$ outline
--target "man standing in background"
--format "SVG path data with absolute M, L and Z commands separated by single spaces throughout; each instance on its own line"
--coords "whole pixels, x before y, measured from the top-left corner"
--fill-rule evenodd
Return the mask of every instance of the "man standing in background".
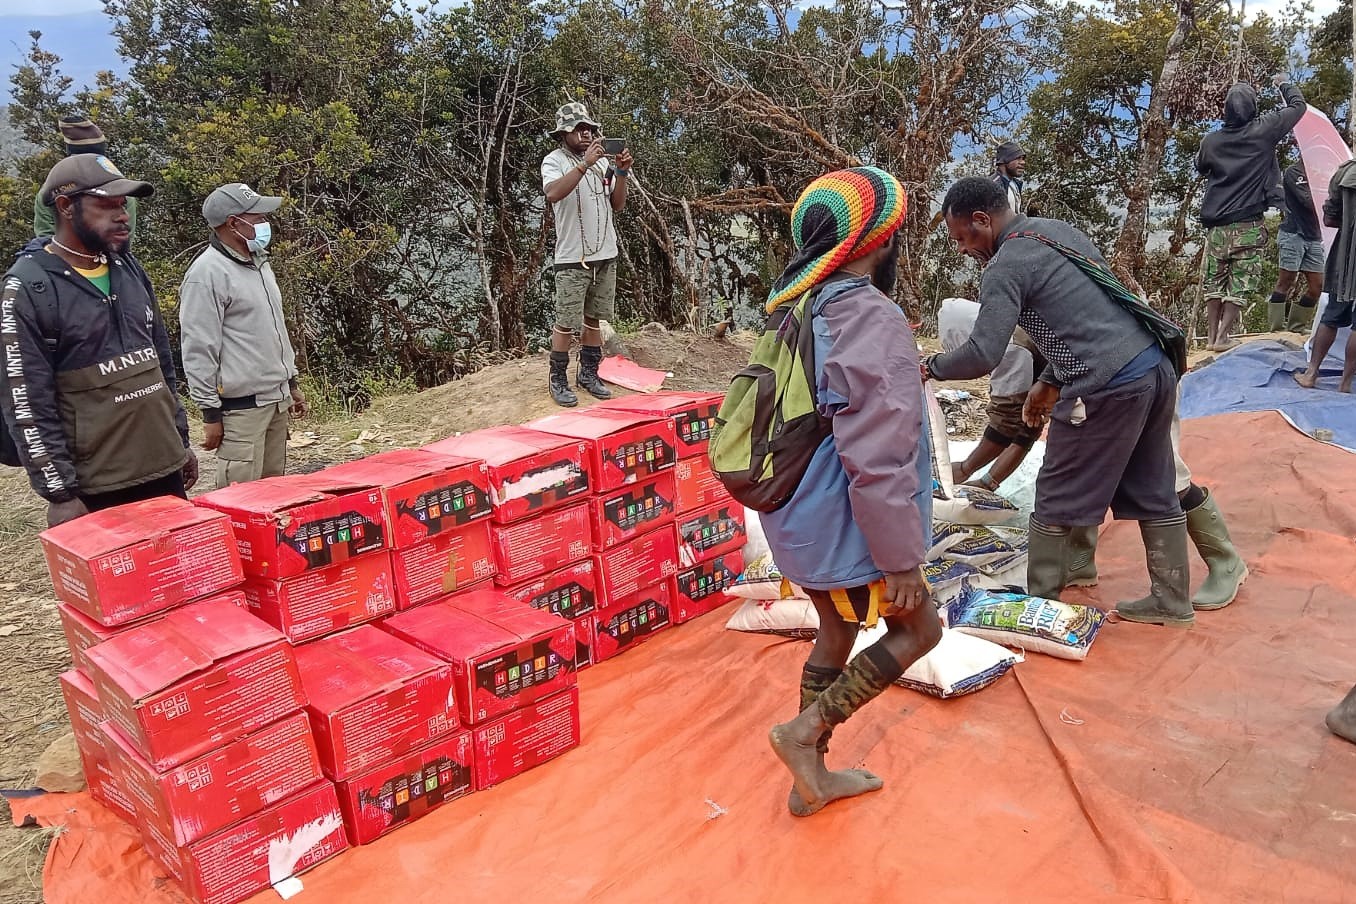
M 58 129 L 62 135 L 67 156 L 86 154 L 107 156 L 107 141 L 101 130 L 84 115 L 76 114 L 63 117 L 58 123 Z M 34 197 L 33 232 L 35 237 L 40 238 L 53 235 L 55 231 L 55 208 L 44 203 L 41 191 Z M 126 212 L 129 232 L 128 247 L 135 238 L 137 217 L 137 198 L 128 195 L 126 199 Z
M 995 171 L 992 180 L 1003 189 L 1007 197 L 1009 206 L 1013 212 L 1019 215 L 1025 213 L 1022 195 L 1025 186 L 1023 181 L 1026 171 L 1026 161 L 1024 149 L 1015 141 L 1009 140 L 1000 144 L 995 153 Z
M 1278 231 L 1279 277 L 1268 306 L 1268 329 L 1274 332 L 1284 329 L 1306 335 L 1312 323 L 1317 303 L 1323 289 L 1323 275 L 1325 256 L 1318 219 L 1303 162 L 1299 160 L 1285 170 L 1282 180 L 1284 199 L 1284 217 Z M 1300 272 L 1305 274 L 1306 286 L 1302 297 L 1287 310 L 1287 300 Z
M 191 263 L 180 290 L 180 323 L 184 368 L 191 397 L 203 413 L 205 450 L 217 450 L 217 487 L 285 473 L 288 414 L 303 417 L 308 407 L 298 384 L 294 353 L 286 328 L 280 291 L 265 251 L 272 237 L 268 216 L 281 206 L 282 197 L 260 195 L 243 183 L 232 183 L 214 190 L 203 203 L 203 216 L 213 231 L 207 248 Z
M 1207 180 L 1199 219 L 1207 231 L 1207 266 L 1204 297 L 1207 305 L 1207 349 L 1221 352 L 1238 344 L 1228 337 L 1249 300 L 1261 291 L 1262 252 L 1269 240 L 1263 218 L 1277 181 L 1276 147 L 1294 127 L 1307 108 L 1300 90 L 1280 74 L 1272 79 L 1286 100 L 1286 107 L 1258 116 L 1257 91 L 1247 83 L 1236 83 L 1226 94 L 1222 128 L 1204 136 L 1196 160 L 1196 169 Z

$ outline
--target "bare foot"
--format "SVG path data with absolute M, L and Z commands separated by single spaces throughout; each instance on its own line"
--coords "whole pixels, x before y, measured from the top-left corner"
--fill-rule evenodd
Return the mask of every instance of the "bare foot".
M 1316 375 L 1312 375 L 1308 372 L 1297 372 L 1292 373 L 1294 381 L 1300 386 L 1307 389 L 1311 389 L 1315 387 L 1317 379 Z
M 1329 730 L 1343 739 L 1356 743 L 1356 687 L 1353 687 L 1341 703 L 1328 714 L 1325 721 Z
M 869 771 L 861 769 L 849 769 L 838 771 L 825 771 L 821 779 L 821 789 L 825 797 L 813 805 L 807 804 L 794 785 L 788 799 L 788 809 L 793 815 L 801 817 L 812 815 L 834 801 L 876 791 L 883 787 L 883 780 Z
M 1339 392 L 1351 394 L 1352 388 L 1352 381 L 1348 379 L 1340 382 L 1338 389 Z

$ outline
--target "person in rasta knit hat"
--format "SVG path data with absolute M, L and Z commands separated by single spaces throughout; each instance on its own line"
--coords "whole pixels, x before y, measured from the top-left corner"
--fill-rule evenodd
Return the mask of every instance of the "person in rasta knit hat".
M 771 730 L 770 744 L 794 777 L 788 808 L 798 817 L 813 814 L 832 801 L 880 789 L 883 781 L 865 770 L 827 771 L 823 760 L 832 731 L 899 678 L 907 667 L 934 647 L 941 637 L 940 622 L 921 569 L 931 540 L 931 472 L 917 344 L 905 316 L 892 299 L 906 199 L 898 179 L 880 169 L 863 167 L 832 172 L 813 181 L 794 205 L 791 228 L 796 252 L 767 300 L 768 313 L 811 294 L 807 327 L 813 330 L 815 375 L 819 409 L 833 424 L 787 504 L 761 517 L 771 551 L 785 577 L 806 589 L 820 618 L 815 646 L 801 674 L 798 717 Z M 860 625 L 873 626 L 880 620 L 887 626 L 884 637 L 848 661 Z
M 63 116 L 57 125 L 63 139 L 67 157 L 83 154 L 107 156 L 107 141 L 101 130 L 83 114 Z M 40 190 L 34 197 L 33 228 L 34 238 L 40 238 L 55 235 L 55 207 L 44 204 Z M 130 233 L 128 247 L 135 238 L 137 217 L 137 199 L 129 196 L 126 205 Z

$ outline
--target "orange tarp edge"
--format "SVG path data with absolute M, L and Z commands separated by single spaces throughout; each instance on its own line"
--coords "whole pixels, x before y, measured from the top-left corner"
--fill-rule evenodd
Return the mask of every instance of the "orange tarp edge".
M 1195 419 L 1184 424 L 1186 458 L 1215 494 L 1254 573 L 1234 607 L 1200 615 L 1193 631 L 1108 623 L 1084 664 L 1031 655 L 1001 682 L 972 696 L 944 702 L 893 689 L 837 731 L 830 766 L 867 764 L 885 779 L 885 790 L 800 820 L 785 812 L 788 776 L 766 746 L 767 727 L 793 714 L 806 643 L 723 631 L 727 610 L 662 634 L 643 647 L 581 674 L 584 745 L 549 765 L 452 804 L 370 846 L 351 851 L 305 875 L 303 901 L 419 904 L 526 894 L 555 901 L 926 901 L 1356 901 L 1356 748 L 1327 734 L 1322 718 L 1356 680 L 1356 493 L 1351 455 L 1300 436 L 1273 412 Z M 12 801 L 16 817 L 70 826 L 52 845 L 44 878 L 48 904 L 179 901 L 181 897 L 136 848 L 133 832 L 81 794 Z M 1135 524 L 1114 523 L 1105 528 L 1099 557 L 1102 585 L 1066 598 L 1104 604 L 1144 591 L 1146 580 Z

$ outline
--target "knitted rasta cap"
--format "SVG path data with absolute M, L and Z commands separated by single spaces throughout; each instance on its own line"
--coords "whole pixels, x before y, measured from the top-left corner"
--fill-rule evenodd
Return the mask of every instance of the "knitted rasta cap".
M 783 273 L 776 281 L 766 304 L 769 313 L 785 302 L 798 298 L 845 264 L 869 254 L 887 240 L 901 226 L 907 206 L 904 188 L 894 176 L 876 167 L 858 167 L 829 173 L 814 180 L 797 200 L 792 213 L 792 236 L 796 251 Z

